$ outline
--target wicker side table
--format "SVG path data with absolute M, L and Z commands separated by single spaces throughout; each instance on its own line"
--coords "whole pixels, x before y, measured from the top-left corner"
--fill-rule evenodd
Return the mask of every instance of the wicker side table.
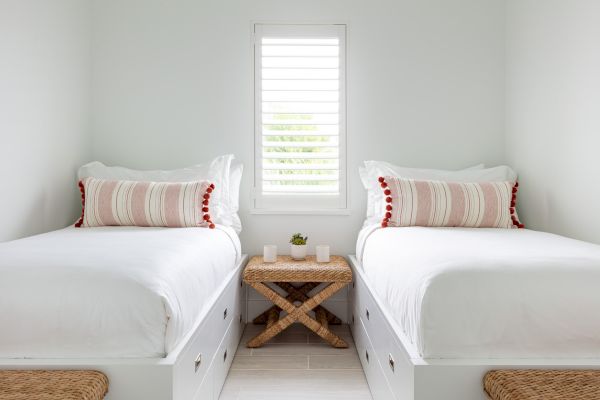
M 484 378 L 484 389 L 491 400 L 592 400 L 600 399 L 600 370 L 495 370 L 487 373 Z
M 108 378 L 102 373 L 97 371 L 77 370 L 0 370 L 0 400 L 102 400 L 108 391 Z
M 265 263 L 260 255 L 251 259 L 244 270 L 244 281 L 276 305 L 255 319 L 255 323 L 266 323 L 266 328 L 255 337 L 248 341 L 247 346 L 252 348 L 259 347 L 297 321 L 303 324 L 329 343 L 334 347 L 343 348 L 348 347 L 346 342 L 328 329 L 329 324 L 342 323 L 337 317 L 320 305 L 325 300 L 333 295 L 352 281 L 352 271 L 343 257 L 339 256 L 332 256 L 329 263 L 317 263 L 314 256 L 308 256 L 306 260 L 296 261 L 288 256 L 279 256 L 276 263 Z M 308 298 L 308 293 L 322 283 L 330 283 L 324 289 Z M 288 295 L 284 297 L 267 285 L 267 283 L 275 284 L 286 291 Z M 284 318 L 279 319 L 279 315 L 282 310 L 288 313 Z M 304 282 L 303 286 L 294 286 L 292 282 Z M 316 319 L 308 314 L 314 309 Z M 298 307 L 293 303 L 302 302 Z

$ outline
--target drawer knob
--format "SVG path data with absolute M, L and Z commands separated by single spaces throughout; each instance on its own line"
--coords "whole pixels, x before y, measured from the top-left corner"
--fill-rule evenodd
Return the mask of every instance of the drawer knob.
M 365 357 L 367 362 L 369 362 L 369 355 L 368 350 L 365 350 Z
M 225 350 L 223 357 L 223 362 L 225 362 L 227 358 L 227 350 Z
M 395 362 L 391 354 L 389 354 L 388 357 L 388 361 L 390 369 L 394 372 L 395 364 Z
M 226 308 L 223 313 L 223 319 L 226 319 L 227 317 L 228 309 Z
M 355 318 L 353 314 L 352 317 L 351 321 L 352 319 L 352 324 L 356 323 L 355 322 Z
M 368 309 L 366 309 L 366 317 L 368 321 L 370 318 L 370 314 Z
M 197 372 L 201 364 L 201 360 L 202 356 L 201 354 L 198 354 L 194 361 L 194 364 L 195 372 Z

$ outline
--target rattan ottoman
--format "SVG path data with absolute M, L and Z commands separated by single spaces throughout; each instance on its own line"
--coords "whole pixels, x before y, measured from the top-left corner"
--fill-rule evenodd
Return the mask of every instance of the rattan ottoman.
M 329 263 L 317 263 L 314 256 L 308 256 L 304 261 L 296 261 L 288 256 L 279 256 L 276 263 L 265 263 L 262 257 L 256 256 L 251 259 L 244 270 L 244 281 L 268 299 L 275 305 L 256 318 L 253 322 L 266 324 L 266 329 L 247 342 L 247 346 L 251 348 L 259 347 L 295 322 L 300 322 L 310 329 L 333 346 L 339 348 L 349 347 L 346 342 L 329 330 L 329 324 L 338 324 L 342 322 L 336 316 L 321 305 L 322 302 L 336 293 L 352 281 L 352 271 L 345 259 L 340 256 L 332 256 Z M 283 296 L 267 285 L 270 283 L 276 285 L 287 292 L 287 297 Z M 323 282 L 329 284 L 310 298 L 309 293 Z M 287 312 L 286 316 L 280 319 L 281 310 Z M 315 319 L 309 313 L 314 310 Z M 302 302 L 297 307 L 294 302 Z M 295 286 L 291 283 L 301 283 Z
M 97 371 L 75 370 L 0 370 L 0 400 L 102 400 L 108 391 L 108 378 L 102 373 Z
M 600 399 L 600 370 L 495 370 L 487 373 L 484 378 L 484 388 L 490 399 L 497 400 L 591 400 Z

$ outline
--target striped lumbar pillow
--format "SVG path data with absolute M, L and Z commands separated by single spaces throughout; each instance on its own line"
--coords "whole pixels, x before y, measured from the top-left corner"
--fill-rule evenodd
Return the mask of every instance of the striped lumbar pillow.
M 205 227 L 214 228 L 209 212 L 209 205 L 210 193 L 214 190 L 214 185 L 206 181 L 190 182 L 148 182 L 98 179 L 89 177 L 80 181 L 79 186 L 81 191 L 83 208 L 81 217 L 74 226 L 79 227 L 116 226 L 171 227 Z
M 471 183 L 415 180 L 392 177 L 380 177 L 379 181 L 386 197 L 386 206 L 385 213 L 382 223 L 382 227 L 393 226 L 403 227 L 411 226 L 448 227 L 513 228 L 523 228 L 516 213 L 516 195 L 518 187 L 518 182 L 487 182 Z

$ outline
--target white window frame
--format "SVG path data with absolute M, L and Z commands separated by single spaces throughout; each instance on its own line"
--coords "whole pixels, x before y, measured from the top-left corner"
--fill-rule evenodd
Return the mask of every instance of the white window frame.
M 347 172 L 346 115 L 346 24 L 276 24 L 254 23 L 254 82 L 255 126 L 254 131 L 255 141 L 254 183 L 252 214 L 316 214 L 345 215 L 349 214 Z M 334 35 L 339 38 L 339 79 L 340 83 L 339 92 L 339 195 L 323 194 L 303 194 L 299 193 L 282 195 L 262 193 L 262 110 L 261 65 L 262 55 L 261 40 L 264 35 L 315 37 Z

